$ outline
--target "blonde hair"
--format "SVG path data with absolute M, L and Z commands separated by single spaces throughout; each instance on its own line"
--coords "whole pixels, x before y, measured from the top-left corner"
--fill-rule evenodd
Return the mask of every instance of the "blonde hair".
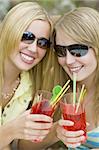
M 18 4 L 9 11 L 2 22 L 0 30 L 0 92 L 2 88 L 4 75 L 3 76 L 4 68 L 4 63 L 5 57 L 8 57 L 12 51 L 18 47 L 21 40 L 22 35 L 23 33 L 28 27 L 31 23 L 32 21 L 37 20 L 48 21 L 50 25 L 51 29 L 51 34 L 53 30 L 53 26 L 51 20 L 44 9 L 39 5 L 35 2 L 23 2 Z M 39 75 L 40 77 L 40 74 Z
M 99 117 L 99 84 L 99 13 L 95 10 L 91 8 L 87 7 L 80 7 L 73 10 L 68 13 L 64 14 L 64 15 L 61 19 L 57 21 L 55 28 L 56 28 L 56 35 L 58 30 L 59 30 L 63 31 L 66 35 L 72 38 L 75 42 L 85 44 L 91 46 L 95 51 L 97 62 L 97 67 L 95 79 L 95 83 L 96 87 L 95 96 L 94 104 L 95 116 L 97 116 L 99 120 Z

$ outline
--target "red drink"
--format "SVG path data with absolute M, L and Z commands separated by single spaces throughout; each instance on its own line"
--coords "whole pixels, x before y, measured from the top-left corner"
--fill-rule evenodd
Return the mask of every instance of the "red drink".
M 43 100 L 35 104 L 31 107 L 31 114 L 42 114 L 52 117 L 52 116 L 54 112 L 54 108 L 50 107 L 52 106 L 50 105 L 48 100 Z M 39 139 L 39 137 L 36 139 L 32 141 L 37 143 L 43 141 Z M 48 122 L 42 121 L 38 121 L 36 122 L 45 123 L 43 122 L 47 123 Z
M 72 126 L 64 126 L 64 128 L 70 131 L 84 130 L 85 133 L 84 134 L 86 137 L 86 128 L 85 117 L 85 113 L 84 113 L 77 115 L 69 115 L 68 113 L 68 115 L 64 113 L 63 116 L 64 120 L 70 120 L 74 122 L 74 125 Z
M 85 137 L 86 135 L 86 123 L 85 112 L 81 106 L 79 108 L 77 112 L 76 111 L 76 105 L 75 107 L 71 104 L 66 104 L 62 102 L 60 104 L 62 113 L 63 115 L 64 120 L 70 120 L 74 122 L 74 125 L 72 126 L 64 126 L 65 129 L 71 131 L 83 130 L 84 132 Z
M 43 114 L 51 117 L 52 116 L 54 112 L 54 107 L 53 109 L 48 100 L 43 100 L 33 105 L 31 109 L 31 114 Z
M 55 109 L 54 109 L 50 103 L 50 100 L 52 96 L 52 93 L 51 93 L 47 91 L 42 90 L 38 90 L 36 94 L 35 95 L 33 104 L 31 108 L 31 112 L 29 113 L 34 114 L 42 114 L 52 117 L 53 114 Z M 41 140 L 39 136 L 37 137 L 32 141 L 35 142 L 41 142 L 42 140 L 42 138 Z M 38 121 L 35 122 L 43 123 L 41 124 L 47 123 L 49 122 L 40 120 L 40 116 Z M 38 130 L 40 130 L 39 128 Z

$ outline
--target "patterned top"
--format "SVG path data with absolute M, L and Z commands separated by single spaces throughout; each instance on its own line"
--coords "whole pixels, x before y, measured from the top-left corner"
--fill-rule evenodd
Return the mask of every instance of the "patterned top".
M 77 150 L 89 150 L 95 148 L 99 148 L 99 127 L 98 127 L 94 129 L 93 130 L 88 132 L 87 135 L 88 137 L 86 143 L 85 143 L 82 145 L 74 149 Z M 50 148 L 52 147 L 50 147 L 45 150 L 67 150 L 65 149 L 71 150 L 75 150 L 72 148 L 66 148 L 66 147 L 61 141 L 55 144 L 57 145 L 57 146 Z
M 88 136 L 87 140 L 85 144 L 80 146 L 81 147 L 76 148 L 76 150 L 89 150 L 93 148 L 99 148 L 99 127 L 96 128 L 91 131 L 89 131 L 87 135 L 88 135 Z
M 30 77 L 29 72 L 25 72 L 25 70 L 21 75 L 21 80 L 19 85 L 14 95 L 7 105 L 5 107 L 3 113 L 2 112 L 2 108 L 0 105 L 0 124 L 2 125 L 11 120 L 15 118 L 20 114 L 26 110 L 32 98 L 32 83 Z

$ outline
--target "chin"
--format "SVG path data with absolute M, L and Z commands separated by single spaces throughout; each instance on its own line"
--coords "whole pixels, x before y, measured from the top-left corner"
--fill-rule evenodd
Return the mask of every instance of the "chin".
M 83 78 L 79 77 L 81 78 L 77 77 L 77 82 L 81 82 L 85 80 L 87 78 L 85 78 L 81 77 Z

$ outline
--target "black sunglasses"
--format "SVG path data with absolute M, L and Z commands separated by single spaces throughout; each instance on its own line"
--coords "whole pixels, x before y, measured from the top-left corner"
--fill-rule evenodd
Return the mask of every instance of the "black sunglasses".
M 64 46 L 58 45 L 54 45 L 55 53 L 56 51 L 57 56 L 62 57 L 66 57 L 67 53 L 67 49 L 70 53 L 70 54 L 76 57 L 81 57 L 86 55 L 88 51 L 89 48 L 91 48 L 87 46 L 82 44 L 72 44 L 74 45 Z
M 33 33 L 26 31 L 28 32 L 24 32 L 21 40 L 22 41 L 27 44 L 31 44 L 35 41 L 36 37 Z M 50 46 L 50 40 L 47 39 L 43 37 L 39 38 L 37 40 L 37 46 L 43 49 L 49 48 Z

